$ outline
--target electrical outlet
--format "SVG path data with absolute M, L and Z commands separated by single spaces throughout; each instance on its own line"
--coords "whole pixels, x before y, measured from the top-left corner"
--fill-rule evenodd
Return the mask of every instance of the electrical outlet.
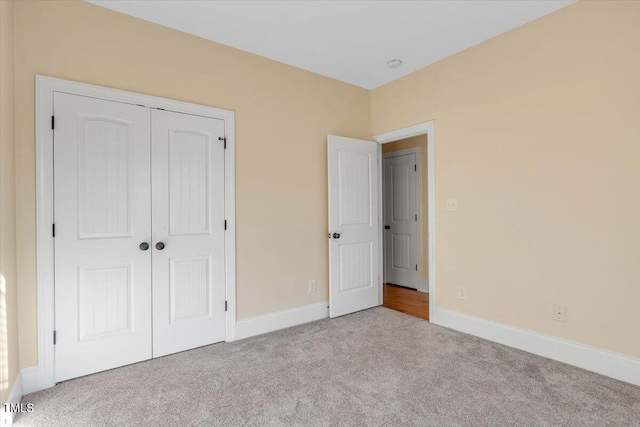
M 316 292 L 316 281 L 314 280 L 310 280 L 308 286 L 308 291 L 309 293 Z
M 555 321 L 566 322 L 566 306 L 559 305 L 554 303 L 553 308 L 553 318 Z
M 466 287 L 462 286 L 460 286 L 458 290 L 458 298 L 462 300 L 465 300 L 467 295 L 467 291 Z
M 457 199 L 446 199 L 445 202 L 445 210 L 448 211 L 457 211 L 458 206 L 458 202 Z

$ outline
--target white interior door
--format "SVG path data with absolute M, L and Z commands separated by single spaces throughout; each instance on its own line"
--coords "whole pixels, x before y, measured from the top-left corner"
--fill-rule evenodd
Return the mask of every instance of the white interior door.
M 378 145 L 374 142 L 329 135 L 328 140 L 329 212 L 330 292 L 330 318 L 339 316 L 379 305 L 379 231 L 378 198 Z
M 219 139 L 225 136 L 224 121 L 215 119 L 153 109 L 152 113 L 153 261 L 153 356 L 156 357 L 225 340 L 225 264 L 224 143 Z
M 150 160 L 150 110 L 143 107 L 60 93 L 54 95 L 55 126 L 54 139 L 55 261 L 56 382 L 148 359 L 152 355 L 151 300 L 151 250 L 144 250 L 143 242 L 151 243 Z
M 418 229 L 419 213 L 417 158 L 416 154 L 407 154 L 395 156 L 391 153 L 386 153 L 383 162 L 384 188 L 384 247 L 385 257 L 384 272 L 385 282 L 417 289 L 420 281 L 418 265 L 419 261 L 419 242 Z

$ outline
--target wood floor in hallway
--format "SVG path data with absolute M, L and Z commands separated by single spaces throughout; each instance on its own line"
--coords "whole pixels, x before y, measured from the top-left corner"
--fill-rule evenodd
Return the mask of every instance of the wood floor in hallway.
M 383 291 L 383 306 L 395 310 L 427 320 L 429 320 L 429 294 L 412 289 L 390 284 L 384 284 Z

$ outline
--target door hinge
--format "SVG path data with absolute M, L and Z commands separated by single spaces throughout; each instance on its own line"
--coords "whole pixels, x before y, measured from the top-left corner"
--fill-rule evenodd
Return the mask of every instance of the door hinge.
M 418 265 L 415 266 L 416 271 L 418 271 Z
M 55 237 L 55 224 L 52 224 L 52 237 Z
M 57 341 L 57 336 L 56 332 L 58 332 L 54 330 L 53 333 L 53 344 L 56 345 Z
M 224 230 L 227 230 L 227 220 L 225 220 L 224 223 Z
M 52 114 L 51 119 L 51 129 L 54 130 L 55 126 L 55 118 Z
M 223 141 L 224 145 L 224 149 L 226 150 L 227 146 L 227 138 L 225 137 L 219 137 L 218 139 L 219 141 Z
M 414 171 L 418 172 L 417 171 L 417 164 L 415 164 L 414 167 Z
M 415 221 L 418 221 L 418 217 L 416 213 L 415 216 Z
M 228 301 L 225 301 L 225 312 L 228 311 Z

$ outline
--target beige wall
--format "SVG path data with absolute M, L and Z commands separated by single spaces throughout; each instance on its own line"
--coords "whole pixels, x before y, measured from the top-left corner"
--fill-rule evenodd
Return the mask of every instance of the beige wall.
M 425 281 L 429 279 L 428 244 L 428 212 L 427 179 L 428 175 L 427 170 L 427 135 L 421 135 L 414 137 L 405 139 L 382 145 L 382 152 L 384 153 L 413 148 L 420 148 L 421 178 L 421 190 L 420 194 L 421 216 L 421 253 L 422 277 Z
M 82 2 L 20 1 L 15 6 L 16 100 L 16 122 L 18 181 L 18 253 L 20 293 L 20 359 L 22 367 L 37 364 L 35 206 L 34 75 L 40 74 L 229 109 L 236 111 L 237 245 L 237 284 L 238 318 L 243 318 L 328 300 L 326 135 L 333 134 L 370 138 L 370 92 L 363 89 Z M 308 293 L 309 279 L 317 280 L 318 292 Z
M 640 110 L 640 2 L 581 2 L 495 38 L 371 92 L 82 2 L 23 1 L 15 3 L 15 140 L 17 176 L 17 247 L 21 367 L 37 364 L 35 236 L 34 74 L 46 75 L 230 109 L 236 111 L 237 161 L 238 316 L 243 318 L 327 300 L 327 227 L 326 134 L 363 138 L 435 118 L 436 144 L 438 306 L 632 355 L 640 355 Z M 567 304 L 567 323 L 552 322 L 552 303 Z M 445 213 L 442 202 L 451 196 L 459 199 L 459 211 Z M 316 278 L 319 291 L 307 294 L 307 281 Z M 468 288 L 466 301 L 456 299 L 460 284 Z M 13 223 L 3 210 L 2 226 Z
M 640 2 L 602 2 L 582 1 L 372 91 L 372 133 L 377 134 L 428 120 L 435 119 L 437 306 L 635 356 L 640 354 Z M 552 321 L 552 304 L 567 305 L 567 323 Z M 458 212 L 444 212 L 444 198 L 458 198 Z M 467 300 L 457 299 L 457 288 L 467 286 Z
M 16 244 L 15 173 L 14 104 L 14 53 L 13 36 L 14 28 L 13 21 L 14 9 L 13 1 L 4 1 L 0 2 L 0 401 L 4 402 L 8 395 L 18 372 L 17 294 L 16 269 Z

